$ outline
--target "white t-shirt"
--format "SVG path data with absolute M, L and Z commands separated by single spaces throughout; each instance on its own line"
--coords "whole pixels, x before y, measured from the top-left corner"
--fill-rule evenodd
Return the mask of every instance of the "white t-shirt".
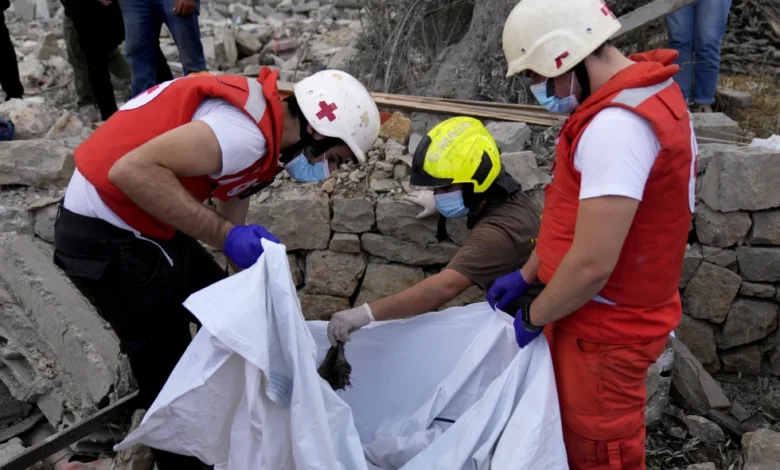
M 266 140 L 254 121 L 238 108 L 221 99 L 209 98 L 200 103 L 193 116 L 193 120 L 201 120 L 210 126 L 218 141 L 222 155 L 222 171 L 208 176 L 218 178 L 238 173 L 265 156 L 267 151 Z M 138 232 L 130 227 L 103 202 L 96 189 L 77 169 L 73 175 L 67 188 L 63 204 L 65 208 L 80 215 L 102 219 L 118 227 L 138 234 Z
M 637 114 L 624 108 L 605 108 L 595 116 L 584 132 L 575 151 L 574 166 L 581 174 L 580 200 L 604 196 L 623 196 L 641 201 L 649 174 L 661 149 L 661 145 L 650 122 Z

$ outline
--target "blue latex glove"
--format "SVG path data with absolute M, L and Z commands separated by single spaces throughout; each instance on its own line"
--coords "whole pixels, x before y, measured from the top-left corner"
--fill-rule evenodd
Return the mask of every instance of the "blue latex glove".
M 530 305 L 518 311 L 515 316 L 514 321 L 514 325 L 517 345 L 522 349 L 539 336 L 544 331 L 540 328 L 537 332 L 529 329 L 524 325 L 523 320 L 524 310 L 530 311 Z
M 223 250 L 224 254 L 233 261 L 236 265 L 242 269 L 246 269 L 253 265 L 263 253 L 262 239 L 266 239 L 275 243 L 281 242 L 263 227 L 259 225 L 240 225 L 234 227 L 228 234 Z
M 508 306 L 520 298 L 525 292 L 529 286 L 521 274 L 520 270 L 516 271 L 501 277 L 496 280 L 489 289 L 486 295 L 486 298 L 490 306 L 494 309 L 505 311 Z

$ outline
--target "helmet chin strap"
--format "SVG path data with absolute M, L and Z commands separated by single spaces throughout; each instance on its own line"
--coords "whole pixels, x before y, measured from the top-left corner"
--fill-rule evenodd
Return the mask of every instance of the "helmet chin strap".
M 584 60 L 575 66 L 574 71 L 576 78 L 580 85 L 582 92 L 582 97 L 578 101 L 582 103 L 591 95 L 591 91 L 590 82 L 587 69 L 585 65 L 585 61 Z

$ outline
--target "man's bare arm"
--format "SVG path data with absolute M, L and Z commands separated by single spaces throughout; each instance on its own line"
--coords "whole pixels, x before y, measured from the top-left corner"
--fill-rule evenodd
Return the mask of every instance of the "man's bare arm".
M 439 308 L 455 298 L 467 289 L 473 285 L 472 281 L 457 271 L 450 269 L 444 269 L 443 271 L 426 279 L 403 291 L 369 303 L 375 320 L 382 321 L 399 319 L 430 312 Z
M 195 199 L 180 183 L 176 177 L 190 177 L 206 175 L 220 171 L 222 166 L 222 158 L 220 146 L 211 128 L 205 122 L 193 121 L 157 137 L 125 155 L 116 162 L 109 171 L 109 180 L 143 209 L 160 220 L 197 239 L 216 247 L 221 248 L 234 224 L 214 212 Z
M 216 200 L 216 210 L 218 214 L 235 225 L 241 225 L 245 224 L 248 212 L 250 200 L 249 198 L 243 199 L 235 198 L 227 201 Z M 240 272 L 242 270 L 229 258 L 226 259 L 234 273 Z

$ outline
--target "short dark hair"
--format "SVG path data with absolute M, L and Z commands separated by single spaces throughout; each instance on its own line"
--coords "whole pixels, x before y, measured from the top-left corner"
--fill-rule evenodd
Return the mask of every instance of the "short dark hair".
M 596 49 L 594 51 L 592 54 L 599 58 L 603 59 L 608 49 L 613 46 L 611 40 L 607 40 L 606 42 L 602 44 Z

